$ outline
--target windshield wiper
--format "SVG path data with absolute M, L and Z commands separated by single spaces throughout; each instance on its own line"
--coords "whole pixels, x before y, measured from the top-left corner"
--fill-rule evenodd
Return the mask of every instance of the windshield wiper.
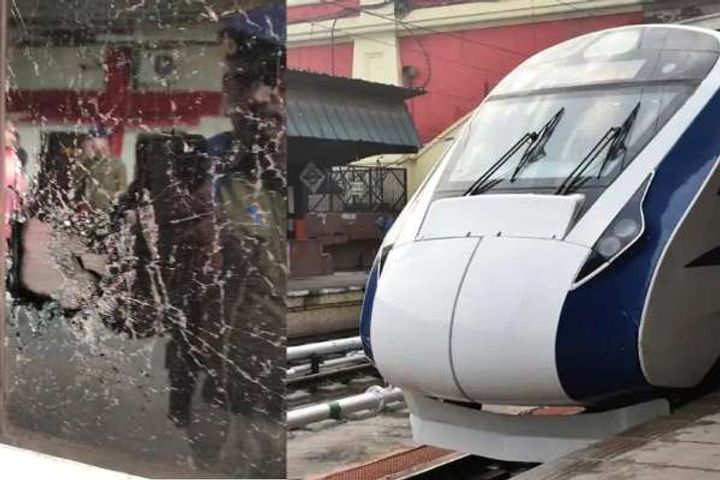
M 635 122 L 640 108 L 640 102 L 638 102 L 626 120 L 619 128 L 618 132 L 608 150 L 608 153 L 605 158 L 598 173 L 597 178 L 601 178 L 606 166 L 612 161 L 620 157 L 620 155 L 625 155 L 627 151 L 626 141 Z
M 487 185 L 495 186 L 498 182 L 492 182 L 488 184 L 487 181 L 505 164 L 527 143 L 531 144 L 536 140 L 538 135 L 534 132 L 526 133 L 481 176 L 467 189 L 463 195 L 466 196 L 482 193 L 487 190 Z
M 627 118 L 619 127 L 611 127 L 569 175 L 563 181 L 556 191 L 556 195 L 564 195 L 572 193 L 584 185 L 592 176 L 582 176 L 598 158 L 603 151 L 608 148 L 599 172 L 596 178 L 601 178 L 602 174 L 609 163 L 625 153 L 627 148 L 625 143 L 639 112 L 641 102 L 638 102 Z
M 465 191 L 464 196 L 480 194 L 494 187 L 503 181 L 502 178 L 490 180 L 495 173 L 513 157 L 527 143 L 527 148 L 522 157 L 510 180 L 514 181 L 522 168 L 529 162 L 537 160 L 540 156 L 544 154 L 544 147 L 551 136 L 560 120 L 564 114 L 565 110 L 563 106 L 538 132 L 532 132 L 526 133 L 507 151 L 480 177 Z
M 510 182 L 515 182 L 520 172 L 529 164 L 538 160 L 546 155 L 545 146 L 553 134 L 557 126 L 560 122 L 565 112 L 565 108 L 563 107 L 543 126 L 538 135 L 537 139 L 527 150 L 516 167 L 510 179 Z

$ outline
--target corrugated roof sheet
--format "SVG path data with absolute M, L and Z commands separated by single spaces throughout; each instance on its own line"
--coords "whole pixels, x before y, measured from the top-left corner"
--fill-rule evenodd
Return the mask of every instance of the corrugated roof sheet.
M 319 88 L 327 88 L 333 90 L 343 90 L 350 88 L 357 92 L 364 92 L 378 96 L 389 96 L 395 98 L 409 99 L 426 93 L 423 89 L 417 88 L 407 88 L 389 84 L 367 81 L 367 80 L 337 76 L 315 71 L 299 69 L 288 69 L 286 73 L 286 80 L 290 83 L 305 84 L 310 83 Z
M 365 142 L 396 146 L 402 146 L 414 149 L 419 148 L 420 141 L 404 100 L 423 93 L 415 90 L 359 80 L 291 70 L 286 75 L 288 119 L 288 135 L 298 137 L 356 142 Z

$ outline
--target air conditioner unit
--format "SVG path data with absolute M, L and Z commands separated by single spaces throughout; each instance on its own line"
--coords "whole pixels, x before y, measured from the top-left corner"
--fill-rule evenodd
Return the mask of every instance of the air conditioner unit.
M 178 72 L 177 61 L 179 57 L 179 51 L 174 49 L 164 49 L 162 50 L 139 50 L 135 52 L 134 59 L 134 67 L 135 88 L 140 89 L 164 88 L 172 85 L 178 81 Z

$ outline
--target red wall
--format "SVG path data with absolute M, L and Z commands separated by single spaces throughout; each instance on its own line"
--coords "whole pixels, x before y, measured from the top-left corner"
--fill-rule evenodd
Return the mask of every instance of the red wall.
M 530 24 L 497 27 L 441 34 L 418 35 L 400 38 L 401 59 L 402 65 L 413 65 L 420 73 L 414 84 L 421 87 L 430 78 L 426 86 L 427 94 L 409 101 L 408 105 L 413 115 L 422 140 L 426 142 L 438 135 L 455 121 L 478 105 L 486 93 L 486 89 L 491 88 L 507 73 L 524 59 L 524 57 L 478 44 L 489 44 L 524 53 L 528 55 L 581 34 L 615 26 L 640 23 L 643 19 L 641 12 Z M 418 43 L 421 42 L 430 59 L 430 67 Z
M 333 49 L 334 61 L 334 73 L 332 69 L 331 49 L 329 45 L 313 46 L 289 48 L 287 55 L 287 64 L 289 68 L 305 70 L 329 74 L 333 74 L 337 76 L 352 77 L 353 47 L 353 43 L 344 43 L 340 44 L 335 44 Z

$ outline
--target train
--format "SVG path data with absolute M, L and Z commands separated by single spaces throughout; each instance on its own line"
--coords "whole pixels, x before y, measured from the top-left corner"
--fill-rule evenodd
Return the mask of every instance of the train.
M 594 32 L 563 42 L 528 58 L 502 80 L 479 105 L 385 236 L 369 275 L 359 328 L 365 352 L 388 382 L 402 389 L 408 405 L 414 438 L 419 442 L 509 461 L 545 462 L 671 412 L 683 396 L 717 387 L 720 349 L 720 68 L 720 33 L 681 25 L 635 25 Z

